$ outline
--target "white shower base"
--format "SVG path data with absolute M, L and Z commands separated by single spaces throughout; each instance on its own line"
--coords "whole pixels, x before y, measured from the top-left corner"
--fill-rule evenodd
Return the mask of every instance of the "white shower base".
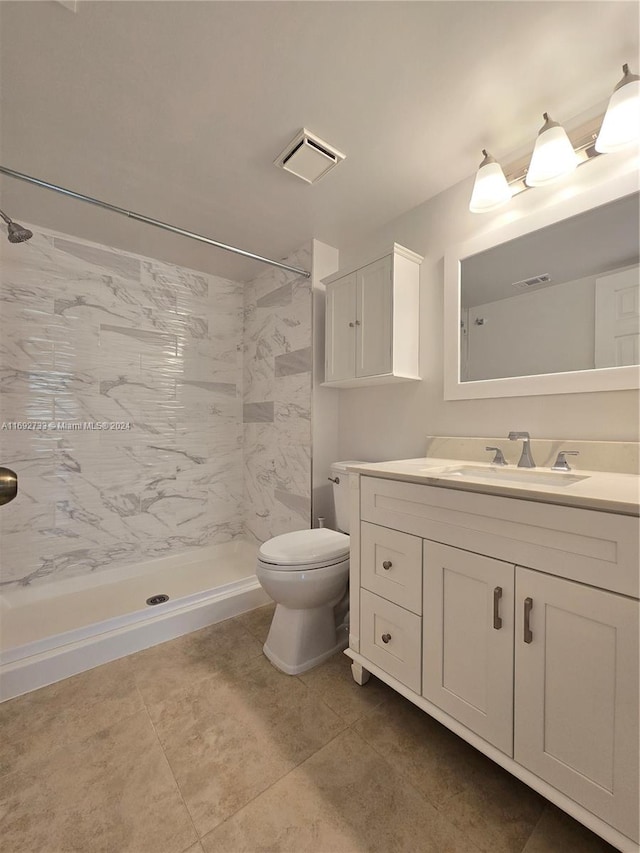
M 18 587 L 0 595 L 0 701 L 6 700 L 110 661 L 242 613 L 269 601 L 255 576 L 257 547 L 245 541 L 235 541 L 180 555 L 173 555 L 98 573 L 34 587 Z M 155 606 L 146 605 L 146 599 L 157 594 L 168 594 L 169 601 Z

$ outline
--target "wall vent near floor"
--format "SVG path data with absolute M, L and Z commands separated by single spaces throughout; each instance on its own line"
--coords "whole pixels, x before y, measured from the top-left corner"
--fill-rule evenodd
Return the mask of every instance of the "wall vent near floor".
M 304 128 L 300 132 L 289 144 L 274 162 L 278 166 L 309 183 L 314 183 L 345 159 L 345 155 Z
M 512 286 L 521 289 L 526 289 L 534 286 L 551 282 L 551 274 L 545 273 L 512 283 Z

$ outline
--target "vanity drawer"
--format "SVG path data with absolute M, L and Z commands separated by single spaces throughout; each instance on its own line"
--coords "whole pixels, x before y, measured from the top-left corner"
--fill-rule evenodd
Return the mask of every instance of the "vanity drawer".
M 370 591 L 413 612 L 419 616 L 422 612 L 422 541 L 419 537 L 362 521 L 361 528 L 361 585 Z
M 421 693 L 421 618 L 414 614 L 362 588 L 361 593 L 361 627 L 360 650 L 362 655 L 379 666 L 386 672 L 417 693 Z
M 393 528 L 415 536 L 538 570 L 636 598 L 640 595 L 638 574 L 640 531 L 638 518 L 517 498 L 476 493 L 455 488 L 439 487 L 368 476 L 360 476 L 360 512 L 363 520 Z

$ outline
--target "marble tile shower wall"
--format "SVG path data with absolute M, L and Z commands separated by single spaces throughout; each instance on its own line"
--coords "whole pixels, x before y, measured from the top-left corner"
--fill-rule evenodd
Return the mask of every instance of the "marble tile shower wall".
M 277 269 L 267 269 L 245 287 L 243 414 L 244 426 L 244 492 L 245 532 L 259 542 L 280 534 L 309 527 L 311 523 L 311 448 L 312 334 L 311 281 Z M 288 259 L 289 264 L 311 270 L 311 245 L 303 247 Z
M 34 239 L 16 247 L 1 240 L 0 323 L 0 422 L 0 463 L 17 469 L 20 485 L 19 497 L 0 512 L 0 581 L 27 584 L 83 574 L 203 545 L 227 541 L 242 533 L 242 355 L 243 293 L 238 283 L 34 228 Z M 130 423 L 128 430 L 7 429 L 10 421 L 77 424 L 85 422 Z

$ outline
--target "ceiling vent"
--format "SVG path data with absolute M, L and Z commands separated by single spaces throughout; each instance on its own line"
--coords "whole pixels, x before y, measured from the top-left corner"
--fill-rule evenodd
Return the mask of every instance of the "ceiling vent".
M 551 275 L 546 273 L 526 279 L 515 282 L 513 282 L 511 286 L 521 289 L 525 289 L 542 284 L 550 283 L 551 279 Z
M 345 155 L 305 129 L 304 127 L 274 162 L 278 166 L 288 171 L 309 183 L 315 183 L 329 171 L 345 159 Z

